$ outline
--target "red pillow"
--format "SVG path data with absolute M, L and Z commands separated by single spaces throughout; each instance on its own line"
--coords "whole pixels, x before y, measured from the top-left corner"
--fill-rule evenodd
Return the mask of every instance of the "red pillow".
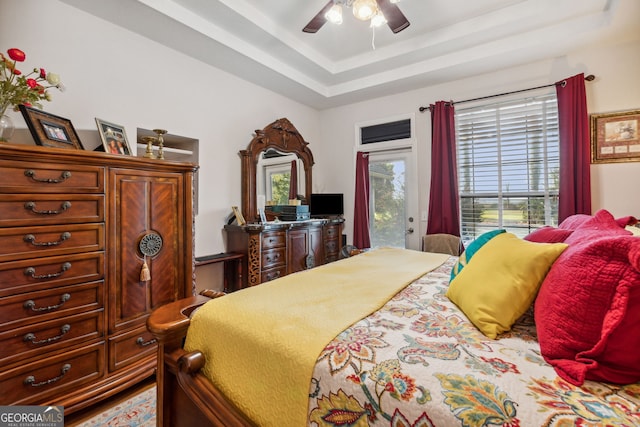
M 573 230 L 565 229 L 555 228 L 551 226 L 543 226 L 524 237 L 524 240 L 540 243 L 561 243 L 565 241 L 573 232 Z
M 621 227 L 632 226 L 638 223 L 638 221 L 635 217 L 631 216 L 627 216 L 619 218 L 616 219 L 616 223 Z
M 640 238 L 629 236 L 614 236 L 570 245 L 556 261 L 545 278 L 535 302 L 535 319 L 541 352 L 546 361 L 553 366 L 560 377 L 575 385 L 580 385 L 587 379 L 622 384 L 640 381 L 640 289 Z
M 580 214 L 576 214 L 568 217 L 559 224 L 557 228 L 563 229 L 574 230 L 585 222 L 592 218 L 592 215 Z
M 597 238 L 606 237 L 610 237 L 618 235 L 624 235 L 622 236 L 632 235 L 632 233 L 628 231 L 618 223 L 611 213 L 605 210 L 599 210 L 594 216 L 589 218 L 574 229 L 573 233 L 564 242 L 568 244 L 573 244 L 585 241 L 592 241 Z

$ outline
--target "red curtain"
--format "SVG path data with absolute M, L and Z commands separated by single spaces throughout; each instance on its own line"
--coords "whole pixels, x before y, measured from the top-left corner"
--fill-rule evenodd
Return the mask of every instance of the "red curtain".
M 428 215 L 427 234 L 445 233 L 460 236 L 460 219 L 456 151 L 454 106 L 451 102 L 439 101 L 430 106 L 432 125 L 431 176 L 430 193 Z
M 591 214 L 590 161 L 589 119 L 587 110 L 584 74 L 577 75 L 556 83 L 559 119 L 560 166 L 559 181 L 559 208 L 558 219 L 559 223 L 573 214 Z
M 297 197 L 297 189 L 298 185 L 297 180 L 297 164 L 296 160 L 292 160 L 291 163 L 290 179 L 289 186 L 289 199 L 296 199 Z
M 358 152 L 356 160 L 355 195 L 354 218 L 354 231 L 353 242 L 354 246 L 360 249 L 371 248 L 369 229 L 369 158 L 368 160 L 369 153 L 363 152 Z

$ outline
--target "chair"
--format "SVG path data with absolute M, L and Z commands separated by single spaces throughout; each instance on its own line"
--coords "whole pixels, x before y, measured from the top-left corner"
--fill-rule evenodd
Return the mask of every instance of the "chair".
M 462 250 L 461 238 L 453 235 L 441 233 L 435 234 L 428 234 L 422 237 L 422 251 L 448 254 L 458 256 L 461 254 Z

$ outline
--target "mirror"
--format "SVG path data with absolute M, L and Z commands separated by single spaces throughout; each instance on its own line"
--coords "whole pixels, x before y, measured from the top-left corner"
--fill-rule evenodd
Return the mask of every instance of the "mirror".
M 282 205 L 288 203 L 290 192 L 290 185 L 291 175 L 295 173 L 296 181 L 296 189 L 295 194 L 299 196 L 303 195 L 305 191 L 304 168 L 302 162 L 295 153 L 283 153 L 275 149 L 270 148 L 259 155 L 256 171 L 257 176 L 256 187 L 257 200 L 256 201 L 258 209 L 264 209 L 265 205 Z
M 246 150 L 241 150 L 240 154 L 242 162 L 242 214 L 250 222 L 258 220 L 258 207 L 262 208 L 268 199 L 274 194 L 269 175 L 285 174 L 291 172 L 291 161 L 295 159 L 296 163 L 298 183 L 298 194 L 306 201 L 311 193 L 313 157 L 307 143 L 288 119 L 282 118 L 268 125 L 264 129 L 255 131 L 255 135 Z

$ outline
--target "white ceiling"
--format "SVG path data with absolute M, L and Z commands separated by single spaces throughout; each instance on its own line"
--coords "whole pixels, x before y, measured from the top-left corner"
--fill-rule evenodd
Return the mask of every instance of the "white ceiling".
M 302 33 L 302 29 L 328 0 L 62 0 L 62 1 L 262 86 L 319 109 L 345 104 L 440 83 L 502 68 L 558 56 L 594 43 L 624 37 L 638 32 L 638 17 L 618 17 L 632 0 L 403 0 L 397 4 L 412 25 L 395 35 L 386 26 L 373 30 L 345 10 L 343 24 L 339 26 L 327 23 L 315 34 Z

